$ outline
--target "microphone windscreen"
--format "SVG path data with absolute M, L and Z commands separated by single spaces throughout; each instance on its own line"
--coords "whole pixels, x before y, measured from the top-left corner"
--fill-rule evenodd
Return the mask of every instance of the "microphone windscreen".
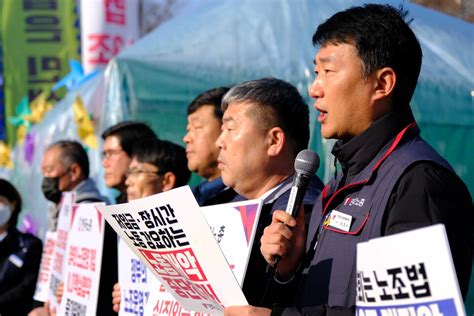
M 306 149 L 299 152 L 295 160 L 294 168 L 297 173 L 301 173 L 309 177 L 313 176 L 319 167 L 320 160 L 317 154 L 311 150 Z

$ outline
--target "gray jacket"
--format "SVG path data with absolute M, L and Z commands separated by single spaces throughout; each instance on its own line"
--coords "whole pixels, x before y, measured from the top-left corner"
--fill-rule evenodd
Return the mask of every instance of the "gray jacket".
M 81 203 L 104 202 L 109 205 L 108 199 L 100 194 L 95 183 L 91 178 L 87 178 L 79 183 L 72 191 L 76 192 L 76 203 Z M 52 231 L 56 231 L 59 212 L 59 205 L 51 204 L 48 210 L 48 230 Z

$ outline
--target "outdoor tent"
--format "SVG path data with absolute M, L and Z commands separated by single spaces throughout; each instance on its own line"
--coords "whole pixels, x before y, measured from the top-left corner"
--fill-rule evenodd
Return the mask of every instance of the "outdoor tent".
M 307 89 L 313 77 L 312 62 L 316 49 L 312 46 L 311 39 L 317 25 L 336 12 L 364 2 L 340 0 L 334 1 L 310 0 L 286 1 L 258 0 L 210 1 L 196 9 L 188 11 L 169 21 L 124 51 L 110 63 L 106 74 L 109 81 L 106 105 L 103 110 L 104 124 L 109 125 L 130 117 L 148 122 L 162 138 L 180 142 L 185 132 L 186 116 L 186 106 L 199 93 L 212 87 L 235 84 L 241 81 L 271 76 L 286 80 L 294 84 L 307 99 L 309 106 L 313 106 L 307 95 Z M 474 90 L 473 25 L 463 21 L 405 1 L 382 1 L 398 7 L 402 2 L 414 20 L 411 24 L 418 37 L 423 49 L 424 58 L 419 84 L 412 102 L 412 109 L 422 130 L 422 134 L 454 167 L 474 193 L 474 161 L 471 154 L 474 143 L 474 112 L 472 90 Z M 312 135 L 310 147 L 318 151 L 324 162 L 319 174 L 327 180 L 331 173 L 332 159 L 329 153 L 332 146 L 332 141 L 321 141 L 319 127 L 314 125 L 316 112 L 312 110 Z
M 195 96 L 206 89 L 233 84 L 246 80 L 271 76 L 286 80 L 295 85 L 312 107 L 312 102 L 307 96 L 307 89 L 312 79 L 313 60 L 316 49 L 312 46 L 311 39 L 317 25 L 336 12 L 364 2 L 341 0 L 324 1 L 320 0 L 245 0 L 233 1 L 211 0 L 168 21 L 124 51 L 109 64 L 104 77 L 98 76 L 70 93 L 47 114 L 43 122 L 32 128 L 36 148 L 31 161 L 25 162 L 24 148 L 17 147 L 14 158 L 16 167 L 10 175 L 24 196 L 31 197 L 25 207 L 25 214 L 32 214 L 44 230 L 46 203 L 40 192 L 40 159 L 46 145 L 61 138 L 78 138 L 72 114 L 71 106 L 77 94 L 82 95 L 89 110 L 94 113 L 97 136 L 106 128 L 124 119 L 137 119 L 149 123 L 161 138 L 180 143 L 186 127 L 186 107 Z M 474 25 L 408 2 L 401 1 L 382 1 L 397 6 L 403 3 L 414 20 L 411 24 L 423 48 L 423 66 L 417 90 L 411 104 L 423 135 L 453 166 L 469 187 L 471 194 L 474 194 L 474 160 L 471 155 L 474 142 L 474 48 Z M 322 162 L 319 174 L 326 181 L 332 173 L 331 142 L 320 140 L 319 126 L 315 123 L 317 112 L 311 110 L 311 147 L 320 154 Z M 103 189 L 100 163 L 99 149 L 88 152 L 92 162 L 92 175 Z M 99 91 L 102 84 L 106 86 L 105 100 L 93 91 Z M 195 184 L 200 179 L 192 179 Z

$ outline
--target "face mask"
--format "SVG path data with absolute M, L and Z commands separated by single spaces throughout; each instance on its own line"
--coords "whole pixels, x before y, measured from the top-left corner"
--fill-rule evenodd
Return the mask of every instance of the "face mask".
M 59 188 L 59 177 L 44 177 L 43 179 L 42 186 L 42 190 L 44 195 L 48 200 L 58 204 L 60 201 L 62 193 Z
M 0 203 L 0 226 L 3 226 L 8 223 L 9 220 L 11 216 L 12 212 L 11 206 L 3 203 Z

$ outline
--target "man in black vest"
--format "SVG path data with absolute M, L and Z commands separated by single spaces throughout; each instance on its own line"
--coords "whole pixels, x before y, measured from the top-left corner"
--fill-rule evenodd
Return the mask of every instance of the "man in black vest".
M 471 273 L 473 220 L 472 199 L 466 187 L 447 162 L 421 138 L 410 109 L 409 103 L 415 89 L 421 65 L 421 48 L 413 32 L 404 20 L 406 13 L 387 5 L 370 4 L 337 13 L 318 27 L 313 37 L 313 43 L 321 47 L 314 60 L 316 77 L 308 91 L 315 100 L 314 106 L 318 111 L 322 137 L 338 139 L 332 151 L 342 167 L 342 174 L 337 176 L 325 187 L 313 210 L 307 234 L 301 216 L 295 219 L 280 211 L 274 213 L 271 225 L 265 230 L 260 251 L 271 265 L 276 255 L 281 257 L 275 278 L 282 284 L 298 278 L 298 293 L 288 307 L 265 309 L 249 306 L 228 308 L 225 314 L 280 315 L 353 315 L 356 296 L 356 244 L 373 238 L 406 231 L 438 223 L 445 224 L 462 295 L 466 296 Z M 330 219 L 334 209 L 351 217 L 350 231 L 345 231 Z

